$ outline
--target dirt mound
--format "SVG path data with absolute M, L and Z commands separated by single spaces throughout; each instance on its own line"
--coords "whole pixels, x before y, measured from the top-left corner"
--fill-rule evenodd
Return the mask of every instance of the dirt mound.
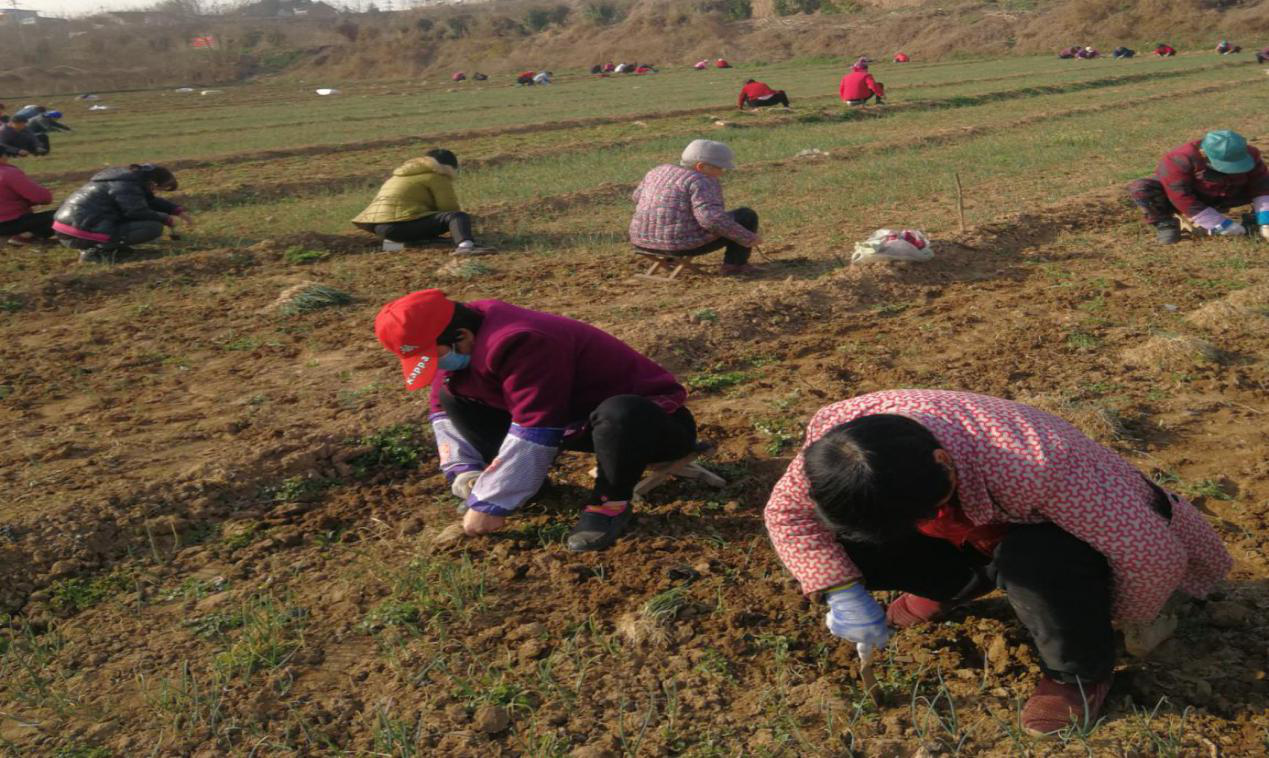
M 1165 373 L 1191 370 L 1197 367 L 1219 363 L 1223 355 L 1212 343 L 1197 337 L 1185 335 L 1157 335 L 1138 346 L 1127 349 L 1121 353 L 1126 364 L 1160 373 Z
M 1232 332 L 1255 333 L 1269 328 L 1269 285 L 1259 285 L 1233 292 L 1221 299 L 1213 301 L 1186 315 L 1187 321 L 1205 330 L 1219 334 Z

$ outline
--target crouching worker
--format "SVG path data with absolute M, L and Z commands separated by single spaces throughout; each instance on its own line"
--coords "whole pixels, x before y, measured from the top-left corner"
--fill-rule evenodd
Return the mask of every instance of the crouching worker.
M 786 93 L 782 90 L 774 90 L 765 83 L 750 78 L 741 89 L 738 100 L 738 108 L 757 108 L 781 105 L 785 108 L 789 108 L 790 104 Z
M 171 171 L 162 166 L 146 163 L 106 169 L 93 176 L 89 181 L 67 197 L 56 212 L 52 227 L 62 245 L 80 251 L 79 262 L 112 262 L 116 255 L 129 252 L 129 247 L 158 239 L 165 229 L 181 223 L 192 226 L 193 220 L 189 213 L 181 207 L 154 194 L 157 190 L 174 191 L 179 185 Z
M 10 244 L 21 245 L 33 238 L 48 239 L 53 236 L 52 226 L 54 210 L 35 212 L 32 207 L 53 203 L 53 196 L 49 190 L 30 179 L 21 169 L 8 163 L 6 156 L 0 153 L 0 239 L 7 238 Z
M 393 171 L 392 175 L 382 186 L 373 200 L 353 221 L 354 225 L 377 236 L 380 240 L 395 243 L 406 243 L 439 241 L 447 232 L 455 245 L 454 255 L 484 254 L 492 251 L 478 245 L 473 238 L 471 216 L 461 210 L 453 185 L 458 169 L 458 159 L 450 150 L 434 149 L 426 152 L 423 157 L 407 161 Z
M 662 164 L 648 172 L 633 193 L 636 209 L 629 228 L 629 238 L 635 247 L 647 251 L 694 257 L 725 248 L 724 259 L 720 272 L 726 275 L 756 273 L 759 269 L 748 264 L 752 248 L 760 244 L 757 213 L 748 208 L 725 210 L 720 179 L 726 170 L 734 169 L 734 154 L 728 146 L 720 142 L 698 139 L 689 144 L 682 154 L 679 165 Z
M 691 453 L 696 443 L 696 423 L 685 405 L 686 391 L 669 372 L 614 337 L 594 327 L 560 316 L 528 310 L 495 300 L 455 303 L 434 289 L 415 292 L 385 305 L 376 318 L 375 331 L 382 345 L 401 358 L 407 391 L 431 387 L 431 423 L 438 445 L 440 464 L 456 495 L 465 500 L 464 529 L 469 536 L 499 531 L 510 516 L 540 489 L 559 450 L 594 452 L 598 466 L 593 492 L 566 544 L 573 551 L 602 550 L 612 545 L 631 525 L 633 491 L 648 464 L 677 460 Z
M 1191 141 L 1166 154 L 1159 162 L 1154 176 L 1130 182 L 1128 189 L 1133 202 L 1144 211 L 1146 222 L 1155 227 L 1158 241 L 1163 244 L 1174 244 L 1180 239 L 1180 224 L 1174 213 L 1183 215 L 1195 226 L 1215 236 L 1240 236 L 1248 233 L 1244 225 L 1224 215 L 1232 208 L 1251 203 L 1260 235 L 1269 240 L 1269 173 L 1259 151 L 1235 131 L 1221 130 L 1209 132 L 1200 140 Z
M 852 66 L 852 70 L 841 78 L 839 86 L 840 99 L 848 104 L 853 106 L 866 104 L 874 96 L 877 104 L 884 104 L 884 86 L 876 80 L 868 71 L 870 62 L 867 58 L 860 58 Z
M 1077 723 L 1095 724 L 1111 684 L 1116 652 L 1112 620 L 1131 625 L 1153 621 L 1175 589 L 1201 597 L 1226 575 L 1233 562 L 1214 530 L 1190 503 L 1159 488 L 1118 456 L 1057 417 L 1014 402 L 965 392 L 898 390 L 868 394 L 822 408 L 809 423 L 805 445 L 776 486 L 765 509 L 765 524 L 778 555 L 806 593 L 824 593 L 829 631 L 864 648 L 883 648 L 892 631 L 939 619 L 954 608 L 999 587 L 1037 647 L 1044 674 L 1021 713 L 1022 725 L 1033 734 L 1048 734 Z M 884 612 L 869 592 L 880 590 L 905 591 Z

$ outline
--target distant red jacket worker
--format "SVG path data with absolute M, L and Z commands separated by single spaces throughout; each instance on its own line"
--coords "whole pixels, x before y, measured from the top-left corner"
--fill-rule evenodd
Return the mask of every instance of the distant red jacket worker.
M 851 72 L 842 77 L 839 88 L 840 99 L 852 105 L 864 104 L 871 98 L 875 96 L 878 103 L 881 103 L 884 96 L 884 86 L 880 83 L 869 73 L 867 62 L 856 62 L 852 68 Z
M 896 63 L 906 63 L 910 61 L 910 57 L 906 53 L 900 52 L 894 56 L 893 61 Z
M 760 107 L 773 106 L 779 104 L 789 108 L 789 102 L 785 92 L 771 89 L 766 83 L 750 79 L 741 89 L 738 99 L 738 107 L 743 108 L 747 106 L 754 107 Z
M 1161 43 L 1155 47 L 1153 52 L 1156 56 L 1167 57 L 1175 56 L 1177 52 L 1174 48 L 1166 44 Z
M 731 66 L 727 60 L 721 58 L 716 60 L 715 65 L 717 68 L 722 69 L 731 68 Z

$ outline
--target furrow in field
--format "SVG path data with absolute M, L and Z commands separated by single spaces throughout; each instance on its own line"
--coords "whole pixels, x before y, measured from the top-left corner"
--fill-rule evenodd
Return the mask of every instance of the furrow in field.
M 185 195 L 179 201 L 193 209 L 222 208 L 282 198 L 331 195 L 359 188 L 372 188 L 384 178 L 384 169 L 326 178 L 310 176 L 298 181 L 270 183 L 249 182 L 210 192 Z M 978 106 L 1007 100 L 1036 98 L 1113 86 L 1100 83 L 1092 87 L 1049 91 L 1044 88 L 1030 88 L 1011 92 L 1009 97 L 988 95 L 959 97 L 947 100 L 919 101 L 897 105 L 893 109 L 824 114 L 822 119 L 800 117 L 774 119 L 753 127 L 767 129 L 795 127 L 806 122 L 889 118 L 899 114 Z M 1188 96 L 1216 91 L 1229 86 L 1225 83 L 1199 86 L 1141 98 L 1130 98 L 1114 103 L 1023 117 L 1006 125 L 958 128 L 896 143 L 882 143 L 861 149 L 880 150 L 920 147 L 959 138 L 969 138 L 986 132 L 1018 128 L 1066 116 L 1085 115 L 1177 96 Z M 545 148 L 464 159 L 464 168 L 471 170 L 518 162 L 533 162 L 559 153 L 558 145 Z M 667 132 L 649 129 L 655 133 L 635 138 L 611 140 L 604 144 L 605 149 L 626 148 L 665 139 Z M 574 201 L 567 199 L 550 201 L 553 208 L 568 208 Z M 611 196 L 613 188 L 602 188 L 595 194 L 602 199 Z M 503 211 L 480 209 L 482 216 L 494 215 Z M 837 160 L 851 160 L 855 155 L 836 155 Z M 687 133 L 700 130 L 694 125 L 680 131 Z M 588 194 L 571 192 L 568 198 Z M 749 166 L 760 168 L 768 163 L 756 163 Z
M 517 134 L 547 132 L 624 123 L 634 120 L 653 121 L 719 112 L 719 104 L 711 106 L 656 112 L 572 119 L 550 122 L 436 133 L 419 136 L 397 137 L 351 143 L 322 144 L 237 153 L 211 158 L 194 158 L 165 161 L 165 165 L 174 170 L 217 167 L 229 162 L 266 161 L 284 158 L 320 155 L 333 151 L 361 151 Z M 855 109 L 836 113 L 830 118 L 842 121 L 888 117 L 889 114 L 920 110 L 967 107 L 989 103 L 1183 77 L 1221 67 L 1223 63 L 1181 70 L 1156 71 L 1105 77 L 1060 84 L 1034 86 L 979 94 L 917 100 L 876 108 Z M 78 171 L 35 175 L 38 180 L 48 183 L 83 179 L 87 171 Z M 805 98 L 802 102 L 829 104 L 835 99 L 831 95 L 817 98 Z

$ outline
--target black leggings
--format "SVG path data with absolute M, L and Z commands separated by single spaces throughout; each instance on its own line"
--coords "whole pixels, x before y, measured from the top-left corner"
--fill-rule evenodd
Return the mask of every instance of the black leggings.
M 971 548 L 957 548 L 952 543 L 917 533 L 888 543 L 842 542 L 849 556 L 863 574 L 869 590 L 901 590 L 940 602 L 961 603 L 998 587 L 1004 590 L 1014 611 L 1033 638 L 1046 673 L 1059 681 L 1074 682 L 1078 676 L 1085 682 L 1102 681 L 1111 674 L 1116 656 L 1111 621 L 1111 573 L 1106 558 L 1086 543 L 1052 524 L 1014 525 L 989 557 Z
M 690 411 L 684 406 L 669 415 L 649 399 L 638 395 L 617 395 L 604 400 L 589 414 L 589 423 L 582 433 L 566 438 L 561 447 L 566 450 L 596 453 L 598 473 L 594 486 L 593 501 L 629 501 L 648 464 L 675 460 L 691 453 L 696 443 L 696 423 Z M 495 458 L 509 429 L 511 418 L 508 412 L 451 394 L 447 389 L 438 394 L 441 405 L 458 431 L 480 454 L 487 463 Z
M 725 248 L 724 263 L 728 264 L 739 265 L 747 263 L 752 250 L 729 238 L 721 237 L 696 248 L 682 251 L 647 250 L 651 252 L 663 255 L 668 254 L 676 256 L 693 257 L 716 251 Z M 758 214 L 745 206 L 728 212 L 732 219 L 747 230 L 756 233 L 759 225 Z
M 374 234 L 382 240 L 404 243 L 411 242 L 436 241 L 448 232 L 455 244 L 473 239 L 471 217 L 467 213 L 460 211 L 438 212 L 415 220 L 382 224 L 356 223 L 357 227 Z
M 23 216 L 0 223 L 0 236 L 14 236 L 25 233 L 30 233 L 38 238 L 48 239 L 53 236 L 52 225 L 55 213 L 54 209 L 35 213 L 29 213 Z
M 774 95 L 771 95 L 764 98 L 751 98 L 747 99 L 748 105 L 753 108 L 768 107 L 778 105 L 782 105 L 788 108 L 790 104 L 787 95 L 784 91 L 776 91 Z

